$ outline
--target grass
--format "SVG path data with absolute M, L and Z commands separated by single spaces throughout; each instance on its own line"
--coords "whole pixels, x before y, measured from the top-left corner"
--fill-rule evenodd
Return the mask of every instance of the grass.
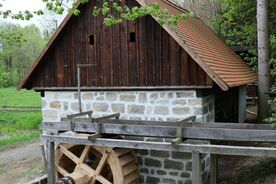
M 39 138 L 40 133 L 39 129 L 41 120 L 41 112 L 35 112 L 37 113 L 32 112 L 16 113 L 8 113 L 0 112 L 0 136 L 2 135 L 2 138 L 0 137 L 0 150 L 8 147 L 13 146 Z M 16 90 L 15 87 L 10 87 L 8 88 L 0 88 L 0 106 L 6 105 L 19 106 L 41 106 L 41 101 L 39 93 L 32 91 L 23 90 L 19 91 Z

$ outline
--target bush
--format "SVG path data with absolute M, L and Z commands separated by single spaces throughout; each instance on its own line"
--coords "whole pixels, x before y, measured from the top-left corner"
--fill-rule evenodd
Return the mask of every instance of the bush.
M 9 85 L 9 80 L 10 74 L 8 72 L 0 71 L 0 87 L 8 87 Z
M 9 85 L 9 80 L 10 74 L 8 72 L 0 71 L 0 87 L 8 87 Z

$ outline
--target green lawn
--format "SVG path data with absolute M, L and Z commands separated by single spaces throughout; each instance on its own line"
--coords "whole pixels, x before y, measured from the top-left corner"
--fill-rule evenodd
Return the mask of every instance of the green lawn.
M 36 112 L 12 113 L 8 113 L 0 112 L 0 150 L 8 146 L 13 146 L 27 141 L 31 141 L 35 139 L 39 138 L 40 133 L 39 129 L 41 120 L 41 112 Z M 41 106 L 41 101 L 40 94 L 33 91 L 24 90 L 18 91 L 13 86 L 8 88 L 0 88 L 0 106 L 6 105 L 25 106 Z

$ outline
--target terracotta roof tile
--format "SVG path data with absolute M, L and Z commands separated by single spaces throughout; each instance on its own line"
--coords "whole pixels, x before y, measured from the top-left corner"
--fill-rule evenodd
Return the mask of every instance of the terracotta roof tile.
M 207 69 L 212 70 L 218 78 L 217 80 L 222 80 L 227 86 L 232 87 L 244 85 L 255 82 L 257 80 L 257 76 L 246 63 L 237 56 L 210 28 L 198 18 L 190 18 L 186 21 L 180 21 L 177 26 L 169 26 L 176 34 L 179 38 L 183 40 L 187 47 L 191 48 L 201 61 L 195 60 L 199 62 L 204 62 L 208 68 L 203 68 L 210 76 L 212 79 L 213 77 Z M 168 10 L 171 15 L 177 15 L 187 11 L 168 1 L 164 0 L 147 0 L 146 3 L 149 4 L 155 3 L 159 3 L 160 7 Z

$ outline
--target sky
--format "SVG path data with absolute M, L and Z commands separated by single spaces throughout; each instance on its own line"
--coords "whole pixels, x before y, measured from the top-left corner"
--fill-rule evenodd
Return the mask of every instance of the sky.
M 45 6 L 42 0 L 0 0 L 0 1 L 3 5 L 3 10 L 8 10 L 8 9 L 15 13 L 22 11 L 28 10 L 33 11 L 41 9 L 45 9 Z M 42 17 L 35 16 L 37 17 L 35 17 L 29 21 L 23 21 L 7 19 L 3 21 L 7 22 L 11 22 L 14 23 L 19 24 L 22 26 L 30 25 L 31 24 L 35 24 L 39 27 L 41 28 L 41 22 Z M 56 16 L 60 23 L 64 16 Z

